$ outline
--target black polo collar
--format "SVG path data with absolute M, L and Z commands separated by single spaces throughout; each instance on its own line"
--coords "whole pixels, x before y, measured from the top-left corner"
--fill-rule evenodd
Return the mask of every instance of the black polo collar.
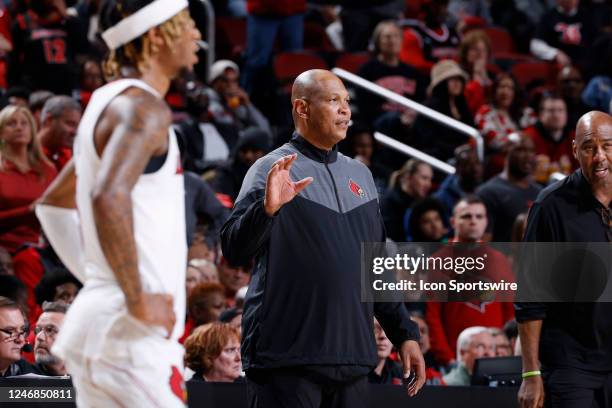
M 303 154 L 307 157 L 315 161 L 323 163 L 332 163 L 336 161 L 338 153 L 338 149 L 337 144 L 329 151 L 317 148 L 309 142 L 297 132 L 294 132 L 290 142 L 299 152 Z
M 605 209 L 604 205 L 595 198 L 591 189 L 590 185 L 582 173 L 581 169 L 578 169 L 569 176 L 569 182 L 573 184 L 580 192 L 578 196 L 578 203 L 580 207 L 587 210 L 594 209 L 594 210 Z

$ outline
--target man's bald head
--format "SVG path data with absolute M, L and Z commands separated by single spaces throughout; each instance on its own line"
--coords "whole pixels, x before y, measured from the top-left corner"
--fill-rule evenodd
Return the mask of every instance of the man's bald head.
M 297 99 L 302 99 L 311 100 L 313 96 L 321 90 L 321 82 L 331 79 L 341 80 L 337 76 L 330 71 L 321 69 L 313 69 L 301 73 L 295 80 L 292 87 L 291 99 L 292 103 Z
M 577 123 L 575 138 L 575 143 L 579 146 L 586 136 L 593 134 L 599 127 L 607 128 L 608 135 L 612 130 L 612 116 L 600 111 L 590 111 L 582 116 Z
M 302 73 L 295 79 L 292 89 L 292 114 L 296 130 L 312 144 L 325 150 L 330 150 L 336 143 L 345 138 L 351 116 L 348 93 L 342 81 L 330 71 L 318 69 L 314 69 Z
M 612 200 L 612 117 L 605 113 L 597 111 L 592 111 L 583 115 L 577 123 L 576 134 L 573 144 L 573 149 L 574 155 L 580 164 L 581 171 L 583 175 L 589 183 L 596 198 L 603 204 L 607 206 Z

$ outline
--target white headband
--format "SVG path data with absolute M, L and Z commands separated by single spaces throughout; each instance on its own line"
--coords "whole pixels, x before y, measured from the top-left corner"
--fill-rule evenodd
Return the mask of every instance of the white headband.
M 166 21 L 173 17 L 188 6 L 188 0 L 154 0 L 153 2 L 135 12 L 103 32 L 102 36 L 109 49 L 114 50 L 146 33 L 148 30 Z

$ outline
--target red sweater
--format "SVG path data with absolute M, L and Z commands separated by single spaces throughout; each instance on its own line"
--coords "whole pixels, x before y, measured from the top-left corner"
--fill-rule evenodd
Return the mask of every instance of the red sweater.
M 565 174 L 569 174 L 578 167 L 578 162 L 574 159 L 572 149 L 572 141 L 574 137 L 574 131 L 568 132 L 564 134 L 560 141 L 554 141 L 552 138 L 539 122 L 535 125 L 527 128 L 524 131 L 534 142 L 537 155 L 545 155 L 549 157 L 551 164 L 556 170 L 560 170 Z M 571 167 L 567 167 L 564 163 L 569 163 Z
M 459 334 L 465 329 L 472 326 L 481 326 L 502 328 L 507 321 L 514 318 L 514 308 L 511 299 L 503 302 L 496 301 L 490 302 L 440 302 L 432 301 L 427 303 L 426 314 L 426 319 L 430 332 L 431 350 L 438 362 L 443 365 L 447 365 L 451 360 L 456 359 L 456 344 Z M 486 252 L 487 260 L 485 264 L 489 266 L 482 275 L 490 278 L 494 281 L 498 282 L 502 279 L 508 282 L 514 281 L 510 264 L 505 257 L 499 252 L 489 248 L 483 247 L 470 253 L 470 256 L 481 256 Z M 449 247 L 445 247 L 433 255 L 443 257 L 451 255 L 453 250 Z
M 26 243 L 38 243 L 40 232 L 40 226 L 31 206 L 34 201 L 40 197 L 57 174 L 56 170 L 51 166 L 43 164 L 43 172 L 41 176 L 33 170 L 23 174 L 9 161 L 5 161 L 3 170 L 0 170 L 0 246 L 7 248 L 12 254 L 22 245 Z

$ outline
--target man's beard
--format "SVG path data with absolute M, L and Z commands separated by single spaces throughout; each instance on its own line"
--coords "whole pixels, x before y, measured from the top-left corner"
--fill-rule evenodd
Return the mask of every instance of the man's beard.
M 55 365 L 61 362 L 61 360 L 57 357 L 48 352 L 43 354 L 36 353 L 35 355 L 35 359 L 36 363 L 47 366 L 54 365 Z

